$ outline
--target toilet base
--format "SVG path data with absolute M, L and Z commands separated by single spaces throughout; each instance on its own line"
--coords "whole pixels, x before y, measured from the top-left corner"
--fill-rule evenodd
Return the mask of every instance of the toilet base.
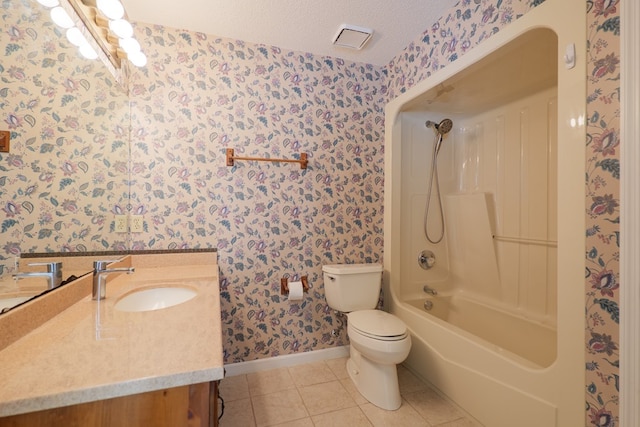
M 347 362 L 347 370 L 352 381 L 360 393 L 371 403 L 385 410 L 397 410 L 401 405 L 401 400 L 399 388 L 396 364 L 383 364 L 373 363 L 365 357 L 352 345 L 350 349 L 350 357 Z

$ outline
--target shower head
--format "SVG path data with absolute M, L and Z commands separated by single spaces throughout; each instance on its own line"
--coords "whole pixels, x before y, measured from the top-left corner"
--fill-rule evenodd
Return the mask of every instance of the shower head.
M 453 126 L 453 123 L 451 119 L 445 118 L 440 123 L 436 123 L 431 121 L 428 121 L 424 124 L 428 127 L 433 127 L 436 132 L 440 135 L 442 136 L 450 132 Z

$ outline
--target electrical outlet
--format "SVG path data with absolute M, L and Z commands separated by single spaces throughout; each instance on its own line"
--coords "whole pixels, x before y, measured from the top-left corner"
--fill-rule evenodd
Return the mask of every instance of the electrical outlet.
M 143 216 L 141 215 L 133 215 L 129 218 L 131 218 L 131 232 L 138 233 L 143 232 Z
M 126 233 L 128 230 L 128 226 L 127 215 L 116 215 L 115 218 L 115 232 L 118 233 Z

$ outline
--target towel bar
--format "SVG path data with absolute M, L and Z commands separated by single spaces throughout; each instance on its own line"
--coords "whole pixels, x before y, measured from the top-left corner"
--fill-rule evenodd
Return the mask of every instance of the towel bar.
M 230 148 L 226 148 L 226 166 L 234 166 L 234 161 L 237 160 L 262 161 L 275 162 L 300 163 L 301 169 L 307 169 L 308 162 L 306 153 L 300 153 L 300 160 L 290 159 L 267 158 L 251 157 L 242 157 L 234 155 L 234 149 Z

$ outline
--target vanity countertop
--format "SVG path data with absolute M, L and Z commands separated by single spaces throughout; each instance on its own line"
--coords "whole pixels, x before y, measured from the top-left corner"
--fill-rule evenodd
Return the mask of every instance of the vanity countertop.
M 122 274 L 108 276 L 105 301 L 93 301 L 90 294 L 0 352 L 0 417 L 88 402 L 221 379 L 223 375 L 223 367 L 218 272 L 216 263 L 192 265 L 183 263 L 171 267 L 167 262 L 149 262 L 143 257 L 130 256 L 127 262 L 136 269 L 132 275 Z M 198 293 L 197 297 L 178 305 L 158 310 L 141 312 L 127 312 L 115 310 L 114 306 L 118 298 L 139 287 L 162 285 L 167 283 L 174 283 L 196 288 Z

